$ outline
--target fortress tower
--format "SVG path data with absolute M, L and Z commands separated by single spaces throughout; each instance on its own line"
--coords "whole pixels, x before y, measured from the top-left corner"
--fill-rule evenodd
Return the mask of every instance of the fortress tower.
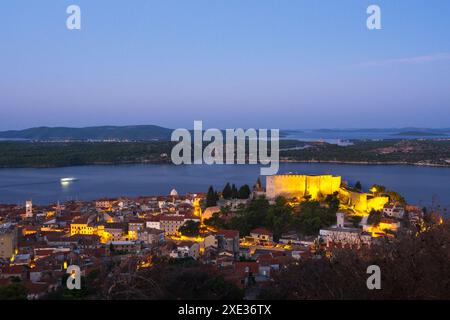
M 32 200 L 28 200 L 27 202 L 26 200 L 26 207 L 25 205 L 26 209 L 25 216 L 27 218 L 32 218 L 33 216 L 33 207 Z

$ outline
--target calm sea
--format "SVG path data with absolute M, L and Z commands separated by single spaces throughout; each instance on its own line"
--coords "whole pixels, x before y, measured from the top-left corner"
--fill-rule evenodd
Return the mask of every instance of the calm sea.
M 87 200 L 106 197 L 149 195 L 167 195 L 173 187 L 181 194 L 188 192 L 206 192 L 209 184 L 221 190 L 226 182 L 234 183 L 238 185 L 246 184 L 253 185 L 258 177 L 259 173 L 259 166 L 249 165 L 215 165 L 211 166 L 201 165 L 180 166 L 166 165 L 118 165 L 116 166 L 87 166 L 41 169 L 0 169 L 0 203 L 24 203 L 25 200 L 30 199 L 39 204 L 46 204 L 69 200 Z M 421 167 L 398 165 L 354 165 L 332 164 L 295 164 L 287 163 L 281 164 L 279 173 L 294 172 L 304 174 L 329 174 L 340 175 L 351 185 L 360 180 L 365 190 L 375 183 L 384 185 L 388 188 L 399 192 L 405 196 L 408 202 L 421 205 L 439 204 L 443 206 L 450 206 L 450 168 Z M 65 185 L 61 184 L 60 178 L 72 177 L 78 179 Z

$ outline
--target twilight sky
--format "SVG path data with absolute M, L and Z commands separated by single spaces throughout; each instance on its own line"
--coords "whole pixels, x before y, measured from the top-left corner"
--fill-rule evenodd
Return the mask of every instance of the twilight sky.
M 429 127 L 450 127 L 450 1 L 446 0 L 339 0 L 135 0 L 131 1 L 95 0 L 47 0 L 33 1 L 2 1 L 0 8 L 0 130 L 19 129 L 35 126 L 71 126 L 153 124 L 169 127 L 193 127 L 193 120 L 204 120 L 204 127 L 234 128 L 239 127 L 272 128 L 343 128 L 416 126 Z M 378 4 L 382 11 L 382 30 L 369 31 L 366 27 L 366 10 L 369 4 Z M 66 7 L 71 4 L 80 5 L 82 13 L 82 30 L 66 30 Z

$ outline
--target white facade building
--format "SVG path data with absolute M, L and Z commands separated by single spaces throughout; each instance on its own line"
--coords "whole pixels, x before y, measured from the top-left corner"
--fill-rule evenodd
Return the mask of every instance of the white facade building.
M 32 200 L 28 200 L 27 202 L 26 200 L 26 208 L 25 217 L 28 218 L 32 218 L 33 216 L 33 207 Z
M 393 205 L 388 204 L 390 205 L 385 205 L 383 209 L 383 214 L 386 216 L 395 218 L 399 219 L 403 218 L 405 211 L 404 207 L 397 205 L 393 204 Z

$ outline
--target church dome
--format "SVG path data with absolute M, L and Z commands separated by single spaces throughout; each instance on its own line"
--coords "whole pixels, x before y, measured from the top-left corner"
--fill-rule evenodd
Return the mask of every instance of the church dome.
M 172 189 L 170 193 L 170 196 L 176 196 L 174 197 L 178 196 L 178 191 L 177 193 L 176 189 Z

